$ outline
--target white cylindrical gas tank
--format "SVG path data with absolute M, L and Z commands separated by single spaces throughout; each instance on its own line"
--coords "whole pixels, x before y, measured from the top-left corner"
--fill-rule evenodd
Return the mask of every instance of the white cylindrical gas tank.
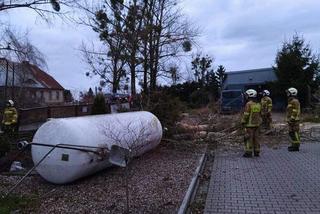
M 55 148 L 39 165 L 36 169 L 39 174 L 45 179 L 50 182 L 58 184 L 68 183 L 85 176 L 106 168 L 112 165 L 109 161 L 108 154 L 104 151 L 110 151 L 112 146 L 115 145 L 132 150 L 130 154 L 132 157 L 141 155 L 145 152 L 154 148 L 160 143 L 162 136 L 162 129 L 161 124 L 155 115 L 148 112 L 136 112 L 113 114 L 88 116 L 68 118 L 52 119 L 43 124 L 37 131 L 32 142 L 32 158 L 35 165 L 56 145 L 62 145 L 60 148 Z M 77 149 L 61 148 L 61 147 L 71 147 Z M 101 150 L 104 155 L 97 155 L 97 153 L 101 154 Z

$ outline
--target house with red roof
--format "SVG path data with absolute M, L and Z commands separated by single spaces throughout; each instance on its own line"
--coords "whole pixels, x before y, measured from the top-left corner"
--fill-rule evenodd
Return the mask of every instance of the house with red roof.
M 25 61 L 20 63 L 10 61 L 0 57 L 0 96 L 2 101 L 12 99 L 16 102 L 18 106 L 23 107 L 32 107 L 54 105 L 60 105 L 65 103 L 64 94 L 65 89 L 50 75 L 46 72 L 37 66 Z

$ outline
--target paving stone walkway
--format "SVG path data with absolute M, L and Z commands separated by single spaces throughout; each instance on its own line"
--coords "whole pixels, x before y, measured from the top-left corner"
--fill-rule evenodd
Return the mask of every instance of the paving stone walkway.
M 300 152 L 289 153 L 286 146 L 282 146 L 276 150 L 263 147 L 261 157 L 257 158 L 247 159 L 241 157 L 242 153 L 228 152 L 216 155 L 206 202 L 205 213 L 306 213 L 320 213 L 320 143 L 306 143 L 301 145 Z

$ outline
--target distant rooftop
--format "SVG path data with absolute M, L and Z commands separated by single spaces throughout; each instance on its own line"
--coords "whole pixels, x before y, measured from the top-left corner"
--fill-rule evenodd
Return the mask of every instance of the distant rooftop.
M 264 72 L 271 72 L 269 71 L 274 69 L 269 67 L 267 68 L 260 68 L 256 69 L 242 70 L 234 71 L 226 72 L 227 74 L 231 74 L 238 73 L 236 74 L 241 73 L 249 73 Z
M 10 61 L 0 57 L 0 86 L 4 86 L 7 77 L 8 86 L 12 85 L 13 79 L 15 86 L 21 86 L 23 81 L 24 86 L 39 88 L 58 89 L 63 90 L 64 88 L 50 75 L 41 69 L 37 66 L 25 61 L 20 63 Z M 6 78 L 6 75 L 7 61 L 9 66 L 8 69 L 8 74 Z M 14 66 L 14 79 L 13 77 L 13 64 Z
M 244 85 L 261 84 L 277 80 L 277 78 L 274 72 L 273 68 L 262 68 L 260 69 L 242 70 L 238 71 L 226 72 L 227 78 L 225 83 L 225 87 L 227 87 L 231 85 Z

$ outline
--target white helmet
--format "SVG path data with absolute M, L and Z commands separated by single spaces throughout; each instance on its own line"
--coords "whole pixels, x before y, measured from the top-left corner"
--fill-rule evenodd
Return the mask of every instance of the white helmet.
M 298 92 L 299 91 L 295 88 L 292 87 L 286 90 L 287 96 L 297 96 Z
M 256 98 L 257 97 L 257 93 L 256 90 L 252 89 L 248 89 L 245 93 L 248 98 Z
M 269 96 L 270 94 L 271 93 L 267 90 L 263 90 L 263 94 L 262 92 L 263 96 Z
M 8 100 L 8 104 L 11 106 L 14 106 L 14 102 L 12 100 Z

